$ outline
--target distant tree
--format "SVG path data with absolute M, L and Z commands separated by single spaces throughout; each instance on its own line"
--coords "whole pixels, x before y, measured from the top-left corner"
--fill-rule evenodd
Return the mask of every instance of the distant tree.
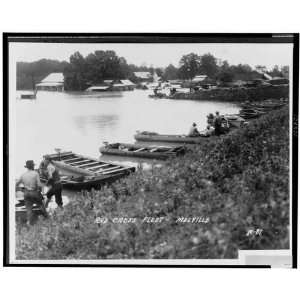
M 208 53 L 201 56 L 199 72 L 202 74 L 206 75 L 211 78 L 215 78 L 217 76 L 219 69 L 218 65 L 217 64 L 217 60 L 212 54 Z
M 171 80 L 178 79 L 178 67 L 177 69 L 174 65 L 170 64 L 171 65 L 168 65 L 164 71 L 163 76 L 164 79 L 167 80 Z
M 255 65 L 255 70 L 260 73 L 266 73 L 267 71 L 266 67 L 261 65 L 257 65 L 256 67 Z
M 218 74 L 217 79 L 219 80 L 223 83 L 225 83 L 232 82 L 234 78 L 234 74 L 232 72 L 228 71 L 222 71 Z
M 154 70 L 159 77 L 162 77 L 164 72 L 163 72 L 162 68 L 155 68 Z
M 287 79 L 289 79 L 289 66 L 282 66 L 280 70 L 281 72 L 283 77 Z
M 178 75 L 183 79 L 187 79 L 191 80 L 198 74 L 200 69 L 201 57 L 198 55 L 194 53 L 190 53 L 181 57 L 179 64 L 180 64 Z
M 242 80 L 246 81 L 255 79 L 259 77 L 261 77 L 261 73 L 254 70 L 249 65 L 245 64 L 239 64 L 237 65 L 231 65 L 229 68 L 230 71 L 233 75 L 235 80 Z
M 275 65 L 271 71 L 267 73 L 269 73 L 272 77 L 282 77 L 282 74 L 280 70 L 278 65 Z
M 246 64 L 239 64 L 235 66 L 232 66 L 235 72 L 238 73 L 244 73 L 244 74 L 253 72 L 252 68 L 250 68 L 252 67 Z M 262 69 L 264 68 L 266 67 L 262 67 Z
M 110 79 L 112 80 L 129 78 L 132 72 L 126 61 L 124 57 L 118 57 L 114 51 L 110 50 L 105 51 L 101 50 L 98 50 L 93 53 L 91 53 L 84 58 L 79 52 L 75 52 L 70 58 L 70 64 L 66 67 L 65 72 L 65 88 L 71 90 L 82 90 L 86 89 L 89 85 L 98 84 L 103 82 L 103 80 Z
M 61 61 L 45 59 L 43 59 L 33 62 L 17 62 L 17 89 L 33 89 L 35 84 L 39 82 L 51 73 L 56 72 L 63 72 L 64 68 L 69 64 L 65 61 Z
M 230 67 L 229 63 L 227 62 L 229 61 L 224 60 L 226 61 L 223 61 L 220 65 L 220 71 L 228 71 Z
M 88 81 L 86 71 L 88 70 L 88 66 L 86 61 L 84 57 L 78 52 L 75 52 L 74 54 L 70 56 L 70 61 L 69 65 L 65 68 L 64 72 L 64 76 L 65 80 L 64 81 L 65 89 L 68 90 L 82 90 L 88 86 Z

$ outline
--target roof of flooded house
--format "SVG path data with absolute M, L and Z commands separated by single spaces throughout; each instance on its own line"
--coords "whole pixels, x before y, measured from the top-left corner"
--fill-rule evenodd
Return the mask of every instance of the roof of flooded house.
M 51 73 L 40 82 L 42 83 L 63 83 L 64 81 L 64 77 L 63 73 Z
M 92 86 L 86 89 L 87 91 L 94 90 L 105 90 L 109 89 L 109 86 L 99 85 L 97 86 Z
M 37 86 L 63 86 L 63 82 L 42 82 L 37 84 L 35 85 Z
M 206 75 L 198 75 L 194 77 L 192 81 L 202 81 L 208 78 L 208 76 Z
M 127 79 L 123 80 L 120 80 L 122 84 L 127 85 L 136 85 L 134 83 Z
M 139 78 L 148 79 L 151 77 L 151 73 L 149 72 L 134 72 L 134 75 Z

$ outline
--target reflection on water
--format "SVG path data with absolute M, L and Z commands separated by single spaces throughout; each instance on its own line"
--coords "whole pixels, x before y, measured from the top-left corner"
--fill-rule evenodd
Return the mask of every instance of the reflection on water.
M 33 159 L 37 163 L 41 160 L 43 155 L 47 153 L 53 153 L 55 148 L 71 151 L 96 158 L 100 156 L 99 147 L 103 145 L 103 141 L 134 143 L 134 135 L 137 130 L 144 130 L 167 134 L 187 134 L 192 122 L 196 122 L 200 130 L 205 128 L 207 114 L 218 110 L 222 113 L 237 113 L 239 109 L 235 104 L 209 101 L 153 99 L 148 97 L 149 91 L 136 90 L 124 92 L 80 93 L 38 92 L 36 101 L 31 101 L 18 99 L 9 99 L 16 102 L 16 134 L 11 137 L 16 139 L 17 148 L 12 153 L 16 162 L 16 175 L 24 171 L 24 162 L 29 159 Z M 112 155 L 109 160 L 122 163 L 127 165 L 138 164 L 134 159 L 128 158 L 124 159 Z M 103 155 L 102 160 L 109 159 Z M 148 164 L 152 162 L 144 161 Z
M 86 130 L 90 130 L 94 127 L 101 129 L 101 128 L 105 129 L 106 128 L 112 128 L 110 129 L 116 128 L 118 121 L 118 115 L 84 115 L 80 116 L 74 116 L 73 118 L 74 122 L 78 129 L 79 129 L 83 130 L 85 135 Z
M 102 98 L 113 98 L 118 97 L 118 98 L 123 96 L 122 92 L 116 91 L 112 91 L 114 92 L 69 92 L 66 96 L 75 99 L 82 99 L 89 98 L 91 99 L 98 100 Z

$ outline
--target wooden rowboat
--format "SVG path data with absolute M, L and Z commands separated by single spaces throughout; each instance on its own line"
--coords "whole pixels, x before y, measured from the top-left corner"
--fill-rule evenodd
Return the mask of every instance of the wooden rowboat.
M 157 146 L 159 147 L 151 146 L 146 146 L 146 147 L 133 144 L 117 143 L 112 144 L 107 144 L 99 149 L 102 154 L 104 154 L 133 157 L 137 157 L 163 160 L 180 155 L 183 155 L 185 152 L 185 148 L 180 146 L 181 147 L 175 147 Z
M 34 94 L 22 94 L 21 97 L 21 99 L 30 99 L 31 100 L 36 99 L 36 95 Z
M 257 118 L 258 117 L 265 114 L 267 112 L 260 111 L 256 109 L 252 109 L 252 108 L 250 109 L 241 109 L 240 111 L 240 115 L 239 113 L 240 117 L 241 117 L 245 119 Z
M 110 163 L 101 161 L 96 159 L 81 155 L 70 152 L 61 152 L 57 154 L 52 154 L 48 155 L 61 174 L 61 182 L 65 188 L 81 190 L 82 189 L 99 188 L 102 184 L 110 183 L 135 171 L 135 167 L 127 167 L 120 165 Z M 41 180 L 43 180 L 43 176 L 41 176 Z
M 163 135 L 151 132 L 138 132 L 138 133 L 134 135 L 134 137 L 137 141 L 154 142 L 160 142 L 188 144 L 200 144 L 209 140 L 213 138 L 214 137 L 208 136 L 201 136 L 192 137 L 185 135 Z
M 228 124 L 232 127 L 238 128 L 242 127 L 245 121 L 245 119 L 238 115 L 234 114 L 229 114 L 221 116 L 230 123 Z

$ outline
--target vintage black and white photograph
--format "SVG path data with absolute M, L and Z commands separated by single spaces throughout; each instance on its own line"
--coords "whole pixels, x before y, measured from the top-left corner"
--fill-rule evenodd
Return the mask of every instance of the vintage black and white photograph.
M 296 236 L 293 232 L 293 201 L 297 201 L 293 184 L 293 158 L 298 154 L 293 152 L 293 136 L 297 138 L 297 132 L 292 130 L 299 113 L 292 110 L 298 95 L 293 94 L 295 70 L 295 35 L 214 36 L 188 35 L 119 35 L 63 36 L 7 34 L 7 100 L 8 113 L 7 176 L 8 193 L 5 205 L 7 216 L 7 264 L 20 265 L 32 264 L 93 265 L 205 265 L 293 267 L 293 246 Z

